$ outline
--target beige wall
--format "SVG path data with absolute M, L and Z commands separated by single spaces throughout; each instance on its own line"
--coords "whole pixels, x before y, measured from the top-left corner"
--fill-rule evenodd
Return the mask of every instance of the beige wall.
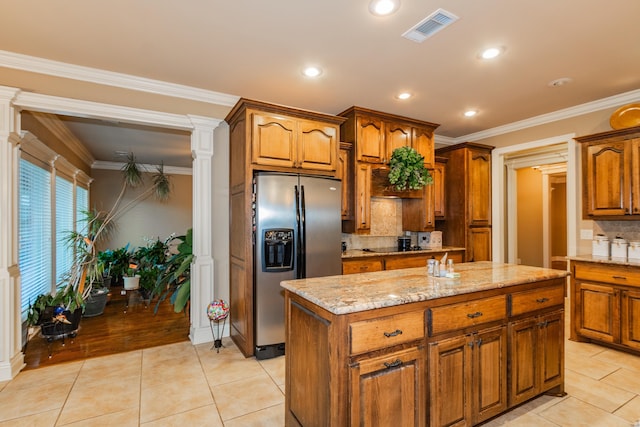
M 117 223 L 117 228 L 112 238 L 100 249 L 109 248 L 114 249 L 122 247 L 129 243 L 132 248 L 145 245 L 144 237 L 163 240 L 173 233 L 177 235 L 182 235 L 186 233 L 187 229 L 192 227 L 192 177 L 188 175 L 171 175 L 172 191 L 170 198 L 165 202 L 157 201 L 151 197 L 136 204 L 124 213 L 121 219 Z M 117 170 L 93 170 L 92 176 L 95 181 L 91 184 L 90 197 L 90 206 L 99 210 L 106 210 L 111 208 L 121 187 L 121 172 Z M 122 202 L 122 207 L 142 190 L 133 189 L 128 190 Z
M 518 238 L 517 251 L 517 257 L 520 264 L 543 267 L 543 235 L 542 188 L 542 177 L 540 172 L 529 167 L 517 169 L 517 234 Z

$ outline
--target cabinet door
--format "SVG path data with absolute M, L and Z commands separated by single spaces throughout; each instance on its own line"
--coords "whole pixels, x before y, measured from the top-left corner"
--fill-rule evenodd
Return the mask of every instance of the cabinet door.
M 445 164 L 436 162 L 433 170 L 429 170 L 433 178 L 433 184 L 432 184 L 434 195 L 434 199 L 433 203 L 434 209 L 434 215 L 436 219 L 445 219 L 445 201 Z
M 583 184 L 586 188 L 587 199 L 585 205 L 587 216 L 617 216 L 630 214 L 631 190 L 630 173 L 629 146 L 623 141 L 587 146 L 582 155 L 586 154 L 586 170 Z
M 340 179 L 342 184 L 341 187 L 341 216 L 342 220 L 353 220 L 353 204 L 351 195 L 352 187 L 352 178 L 350 171 L 350 150 L 344 149 L 339 150 L 336 174 L 336 178 Z
M 358 164 L 356 167 L 356 173 L 355 192 L 356 190 L 355 205 L 356 232 L 368 232 L 370 229 L 370 221 L 371 207 L 370 203 L 371 181 L 371 166 L 366 164 Z
M 388 270 L 401 269 L 406 268 L 425 267 L 427 263 L 428 255 L 402 255 L 400 256 L 387 257 L 385 260 L 385 269 Z
M 473 335 L 474 362 L 473 387 L 472 397 L 473 401 L 473 424 L 478 423 L 499 414 L 507 409 L 507 329 L 505 325 L 481 331 Z
M 509 327 L 510 347 L 510 353 L 509 360 L 511 361 L 510 376 L 510 406 L 521 403 L 535 396 L 538 390 L 538 384 L 537 380 L 539 367 L 537 361 L 536 349 L 537 333 L 537 322 L 536 318 L 529 318 L 524 320 L 510 323 Z
M 308 169 L 328 171 L 335 171 L 337 163 L 336 161 L 338 150 L 338 135 L 339 133 L 337 125 L 330 125 L 309 120 L 300 120 L 298 124 L 297 147 L 298 149 L 296 166 L 304 169 Z
M 424 157 L 424 163 L 427 168 L 431 168 L 435 166 L 434 157 L 434 149 L 433 130 L 419 127 L 412 127 L 412 139 L 411 144 L 414 149 Z
M 411 136 L 412 131 L 410 126 L 400 124 L 391 122 L 385 122 L 385 137 L 386 153 L 384 161 L 385 163 L 390 161 L 393 151 L 398 148 L 405 146 L 411 146 Z
M 475 261 L 489 261 L 492 259 L 491 238 L 491 228 L 485 227 L 481 227 L 477 228 L 468 228 L 468 239 L 467 246 L 466 261 L 470 262 Z
M 470 226 L 486 226 L 491 225 L 491 153 L 473 149 L 469 149 L 467 155 L 468 168 L 467 181 L 467 185 L 468 191 L 467 196 L 469 201 L 468 208 L 469 215 L 468 220 Z
M 290 168 L 295 167 L 296 155 L 295 141 L 296 129 L 296 121 L 282 116 L 274 116 L 262 113 L 252 113 L 252 120 L 251 153 L 253 163 L 258 164 L 272 166 L 277 166 Z
M 434 185 L 426 185 L 422 191 L 422 197 L 418 198 L 402 200 L 402 225 L 404 230 L 415 231 L 419 232 L 424 231 L 432 231 L 435 227 L 434 200 Z
M 429 364 L 428 389 L 430 414 L 429 415 L 429 425 L 434 427 L 445 426 L 454 426 L 458 427 L 471 425 L 471 414 L 472 349 L 471 336 L 460 336 L 429 344 Z
M 622 291 L 622 310 L 621 343 L 637 350 L 640 350 L 640 291 Z
M 640 215 L 640 138 L 637 138 L 630 141 L 631 159 L 631 167 L 630 171 L 631 175 L 631 194 L 632 198 L 631 203 L 632 215 Z
M 618 341 L 620 321 L 619 305 L 619 291 L 615 288 L 611 286 L 580 282 L 576 284 L 576 290 L 578 301 L 575 301 L 580 311 L 576 313 L 577 321 L 578 333 L 585 337 L 600 340 L 606 342 L 613 343 Z
M 357 116 L 356 123 L 356 160 L 371 163 L 384 163 L 385 154 L 384 135 L 383 123 L 380 119 L 364 116 Z
M 413 348 L 358 362 L 351 366 L 350 373 L 351 413 L 350 426 L 386 426 L 390 427 L 403 426 L 425 426 L 425 411 L 424 380 L 426 373 L 423 366 L 424 362 L 424 354 L 420 349 Z
M 538 360 L 540 364 L 539 374 L 540 376 L 540 393 L 564 383 L 564 311 L 560 310 L 549 314 L 540 316 L 538 320 Z

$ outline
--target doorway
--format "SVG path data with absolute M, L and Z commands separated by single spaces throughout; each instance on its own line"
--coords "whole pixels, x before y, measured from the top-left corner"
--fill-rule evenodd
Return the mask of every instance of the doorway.
M 493 233 L 493 259 L 498 262 L 519 263 L 550 268 L 554 267 L 563 269 L 567 266 L 564 257 L 575 254 L 578 246 L 577 233 L 579 207 L 577 197 L 578 191 L 578 151 L 572 134 L 497 149 L 492 152 L 493 160 L 492 182 L 493 188 L 492 212 L 494 220 Z M 535 182 L 535 187 L 531 187 L 528 181 Z

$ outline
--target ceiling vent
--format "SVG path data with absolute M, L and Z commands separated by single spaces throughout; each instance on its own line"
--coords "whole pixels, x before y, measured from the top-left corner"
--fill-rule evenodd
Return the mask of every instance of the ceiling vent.
M 440 8 L 411 28 L 405 32 L 402 36 L 412 41 L 420 43 L 459 19 L 457 16 L 445 10 Z

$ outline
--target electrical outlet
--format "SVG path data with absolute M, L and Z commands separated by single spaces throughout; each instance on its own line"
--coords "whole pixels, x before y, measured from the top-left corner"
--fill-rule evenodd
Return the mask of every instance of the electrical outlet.
M 591 229 L 581 229 L 580 232 L 580 239 L 585 240 L 593 240 L 593 230 Z

